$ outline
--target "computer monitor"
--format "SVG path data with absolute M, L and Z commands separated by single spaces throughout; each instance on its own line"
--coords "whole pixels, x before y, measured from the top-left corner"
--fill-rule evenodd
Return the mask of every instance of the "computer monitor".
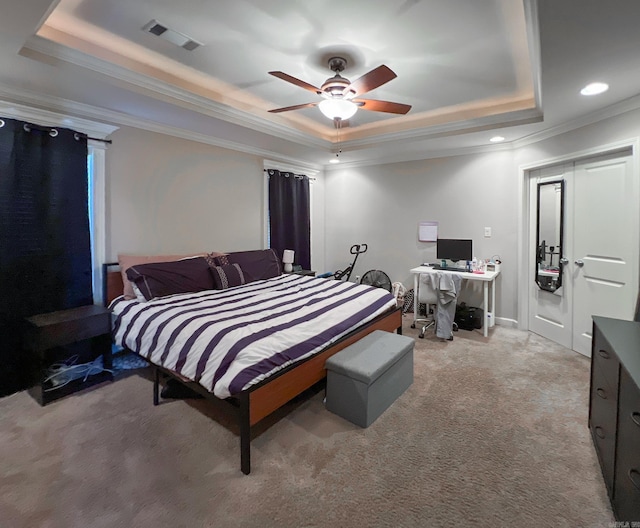
M 437 259 L 442 260 L 450 260 L 455 262 L 460 261 L 471 261 L 473 257 L 472 240 L 468 239 L 437 239 Z

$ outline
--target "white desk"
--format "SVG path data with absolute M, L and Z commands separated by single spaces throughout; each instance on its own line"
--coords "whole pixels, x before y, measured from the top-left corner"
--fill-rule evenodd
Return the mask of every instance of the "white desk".
M 501 271 L 487 271 L 482 274 L 457 272 L 461 276 L 463 280 L 479 281 L 483 283 L 483 305 L 482 307 L 484 311 L 483 334 L 486 338 L 488 335 L 488 328 L 494 326 L 495 322 L 495 280 Z M 419 266 L 410 270 L 414 277 L 414 318 L 418 313 L 418 291 L 419 275 L 425 273 L 436 273 L 440 271 L 447 273 L 457 273 L 454 271 L 438 270 L 428 266 Z M 489 291 L 490 293 L 490 305 L 489 302 Z

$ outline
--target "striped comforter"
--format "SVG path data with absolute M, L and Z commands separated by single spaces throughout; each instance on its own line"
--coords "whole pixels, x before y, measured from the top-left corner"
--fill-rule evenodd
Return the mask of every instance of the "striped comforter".
M 110 306 L 114 315 L 114 338 L 116 343 L 129 349 L 157 364 L 199 383 L 221 399 L 236 394 L 292 363 L 313 355 L 364 323 L 395 307 L 395 299 L 386 290 L 346 282 L 291 275 L 282 275 L 278 277 L 224 290 L 214 290 L 169 296 L 142 303 L 118 298 Z

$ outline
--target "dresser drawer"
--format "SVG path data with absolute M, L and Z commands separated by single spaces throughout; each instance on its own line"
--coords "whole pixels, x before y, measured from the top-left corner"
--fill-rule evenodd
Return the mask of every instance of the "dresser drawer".
M 592 352 L 592 368 L 601 371 L 613 389 L 617 391 L 618 374 L 619 366 L 619 361 L 612 348 L 596 326 L 594 333 L 593 340 L 594 345 Z
M 613 495 L 614 462 L 615 452 L 617 405 L 617 392 L 612 389 L 601 370 L 596 369 L 592 373 L 592 383 L 590 399 L 590 417 L 589 422 L 595 447 L 599 458 L 602 471 L 609 495 Z
M 622 369 L 620 375 L 619 414 L 618 423 L 617 452 L 615 475 L 614 498 L 614 507 L 617 514 L 617 518 L 623 521 L 640 521 L 640 390 L 634 383 L 626 371 Z

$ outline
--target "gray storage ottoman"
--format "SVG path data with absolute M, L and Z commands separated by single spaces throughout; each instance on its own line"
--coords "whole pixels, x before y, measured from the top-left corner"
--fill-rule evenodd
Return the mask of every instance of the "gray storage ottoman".
M 377 330 L 329 358 L 326 362 L 327 375 L 326 406 L 328 410 L 362 427 L 368 427 L 413 383 L 413 357 L 414 339 L 382 330 Z

